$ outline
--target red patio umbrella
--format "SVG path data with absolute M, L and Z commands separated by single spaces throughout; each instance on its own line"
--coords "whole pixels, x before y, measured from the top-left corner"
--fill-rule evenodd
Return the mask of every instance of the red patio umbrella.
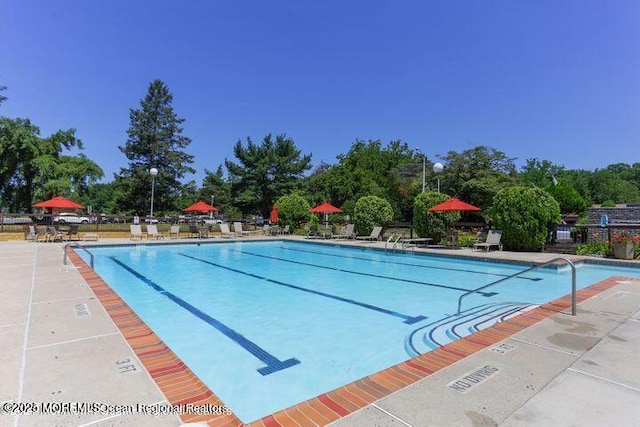
M 480 211 L 481 209 L 477 207 L 470 204 L 464 202 L 456 198 L 451 198 L 429 209 L 430 212 L 461 212 Z
M 319 213 L 326 213 L 324 214 L 333 213 L 341 213 L 344 211 L 326 202 L 322 203 L 322 204 L 311 209 L 309 209 L 310 212 Z
M 334 206 L 327 202 L 323 202 L 325 203 L 308 210 L 311 212 L 316 213 L 324 213 L 325 215 L 325 226 L 327 226 L 328 220 L 328 214 L 331 213 L 340 213 L 344 212 L 344 211 Z
M 270 213 L 269 221 L 272 223 L 277 223 L 279 219 L 278 216 L 278 212 L 276 206 L 277 205 L 273 205 L 272 209 Z
M 37 203 L 32 206 L 35 207 L 40 208 L 59 209 L 81 209 L 85 207 L 81 205 L 66 198 L 61 196 L 57 196 L 49 200 Z
M 219 210 L 215 207 L 210 205 L 202 201 L 199 201 L 184 209 L 185 212 L 207 212 L 205 213 L 218 211 Z

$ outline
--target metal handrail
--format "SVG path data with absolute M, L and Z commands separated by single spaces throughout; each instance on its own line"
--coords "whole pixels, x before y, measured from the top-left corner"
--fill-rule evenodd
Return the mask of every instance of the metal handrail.
M 572 315 L 576 316 L 576 288 L 577 284 L 576 277 L 577 276 L 575 264 L 567 258 L 558 257 L 538 265 L 533 266 L 527 269 L 504 278 L 497 280 L 479 288 L 467 292 L 459 297 L 458 302 L 457 315 L 460 315 L 461 311 L 462 301 L 465 297 L 473 293 L 476 293 L 497 284 L 543 267 L 556 262 L 561 261 L 566 262 L 571 267 L 572 271 Z
M 64 251 L 63 258 L 63 264 L 67 266 L 67 249 L 70 247 L 76 247 L 81 249 L 87 253 L 90 257 L 90 265 L 93 270 L 94 266 L 94 256 L 87 248 L 82 245 L 78 243 L 72 243 L 74 242 L 65 244 L 63 251 Z

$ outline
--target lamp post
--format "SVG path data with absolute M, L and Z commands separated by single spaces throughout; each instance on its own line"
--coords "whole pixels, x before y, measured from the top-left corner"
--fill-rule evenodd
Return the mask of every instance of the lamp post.
M 438 162 L 433 165 L 433 169 L 434 173 L 438 174 L 442 172 L 444 168 L 444 166 L 440 163 Z M 441 177 L 437 176 L 437 190 L 439 194 L 440 192 L 440 178 Z
M 425 180 L 426 160 L 426 155 L 420 150 L 421 149 L 416 147 L 416 152 L 423 156 L 422 179 L 422 193 L 426 192 L 425 191 Z
M 214 206 L 214 202 L 215 196 L 213 195 L 211 195 L 211 206 Z M 210 214 L 210 219 L 213 219 L 213 211 L 211 211 Z
M 154 195 L 155 177 L 156 177 L 158 173 L 158 169 L 152 167 L 149 171 L 152 177 L 151 201 L 150 208 L 150 217 L 153 217 L 154 203 Z

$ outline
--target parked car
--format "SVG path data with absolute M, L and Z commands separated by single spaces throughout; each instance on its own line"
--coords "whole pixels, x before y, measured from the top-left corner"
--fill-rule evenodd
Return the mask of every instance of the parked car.
M 79 216 L 78 214 L 70 212 L 63 212 L 54 217 L 54 222 L 62 224 L 85 224 L 90 222 L 90 218 L 85 216 Z
M 205 219 L 203 220 L 205 224 L 221 224 L 224 222 L 220 219 Z

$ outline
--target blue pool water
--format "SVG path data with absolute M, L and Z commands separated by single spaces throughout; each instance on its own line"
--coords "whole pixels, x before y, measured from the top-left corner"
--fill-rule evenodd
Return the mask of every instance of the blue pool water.
M 497 285 L 465 299 L 460 316 L 456 316 L 458 296 L 521 270 L 527 266 L 396 253 L 390 254 L 374 250 L 285 241 L 265 242 L 230 242 L 210 244 L 144 245 L 93 248 L 96 271 L 222 401 L 226 403 L 242 421 L 249 422 L 384 369 L 494 323 L 498 320 L 570 293 L 571 279 L 570 269 L 543 269 Z M 578 288 L 584 287 L 614 275 L 640 277 L 640 269 L 586 266 L 578 269 Z

